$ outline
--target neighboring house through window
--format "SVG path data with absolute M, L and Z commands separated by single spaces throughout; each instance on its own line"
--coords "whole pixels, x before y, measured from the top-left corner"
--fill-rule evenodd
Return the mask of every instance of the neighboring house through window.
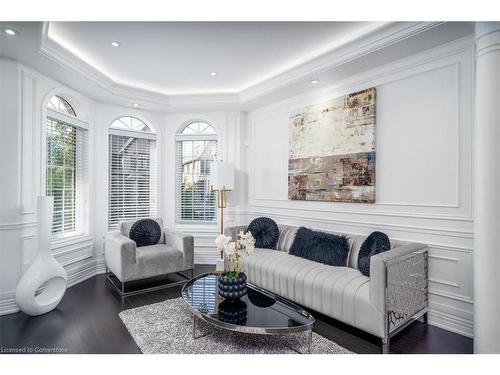
M 156 216 L 157 210 L 157 169 L 156 134 L 142 121 L 133 117 L 121 117 L 112 123 L 109 130 L 109 176 L 108 229 L 113 230 L 117 228 L 120 221 L 125 221 Z
M 177 166 L 176 177 L 176 221 L 179 223 L 215 223 L 217 219 L 215 194 L 211 191 L 210 174 L 212 166 L 217 154 L 217 135 L 215 130 L 212 126 L 205 122 L 199 121 L 194 121 L 185 126 L 176 136 L 176 160 Z

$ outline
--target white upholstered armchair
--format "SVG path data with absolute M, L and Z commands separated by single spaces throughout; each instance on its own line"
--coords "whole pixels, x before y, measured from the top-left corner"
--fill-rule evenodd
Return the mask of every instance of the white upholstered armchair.
M 120 222 L 120 232 L 106 235 L 104 241 L 104 252 L 106 267 L 106 275 L 107 279 L 122 297 L 147 291 L 178 285 L 185 282 L 190 277 L 180 273 L 187 271 L 192 278 L 194 265 L 194 243 L 193 236 L 164 229 L 161 218 L 152 219 L 157 222 L 162 229 L 160 238 L 158 243 L 154 245 L 137 247 L 135 242 L 129 238 L 129 232 L 135 221 Z M 149 287 L 145 289 L 126 291 L 125 283 L 164 275 L 178 272 L 184 280 L 166 284 Z

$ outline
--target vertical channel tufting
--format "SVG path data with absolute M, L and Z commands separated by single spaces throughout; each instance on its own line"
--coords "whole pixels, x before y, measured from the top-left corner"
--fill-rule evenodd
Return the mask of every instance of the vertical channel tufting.
M 363 276 L 357 268 L 357 257 L 360 245 L 364 241 L 364 236 L 348 235 L 350 248 L 348 262 L 348 267 L 336 267 L 320 263 L 288 254 L 290 246 L 293 242 L 298 227 L 280 225 L 280 235 L 277 245 L 277 250 L 257 248 L 251 257 L 242 256 L 242 264 L 250 282 L 302 305 L 308 309 L 312 309 L 381 337 L 384 333 L 384 318 L 382 313 L 375 308 L 370 299 L 371 287 L 370 278 Z M 392 241 L 393 248 L 406 243 L 399 241 Z
M 295 301 L 301 304 L 305 304 L 306 299 L 306 295 L 312 291 L 310 289 L 306 288 L 305 281 L 309 276 L 315 272 L 318 272 L 322 265 L 316 262 L 310 261 L 305 263 L 302 267 L 296 274 L 294 285 L 294 289 Z
M 287 275 L 291 266 L 294 264 L 295 260 L 293 256 L 287 256 L 284 262 L 277 266 L 276 269 L 279 278 L 278 293 L 289 298 L 290 298 L 290 294 L 287 287 Z
M 359 275 L 359 276 L 350 280 L 344 287 L 342 294 L 343 303 L 342 316 L 342 321 L 351 324 L 355 323 L 354 319 L 355 313 L 355 297 L 356 293 L 360 286 L 361 286 L 367 282 L 367 278 L 363 275 Z

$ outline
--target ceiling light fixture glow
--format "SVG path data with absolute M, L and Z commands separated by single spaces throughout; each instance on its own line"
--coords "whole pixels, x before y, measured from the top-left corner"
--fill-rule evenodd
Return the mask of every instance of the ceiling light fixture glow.
M 135 107 L 138 107 L 141 106 L 137 103 L 136 103 L 131 104 Z
M 121 43 L 117 41 L 112 41 L 111 44 L 113 47 L 117 47 L 121 46 Z
M 217 74 L 217 72 L 211 72 L 210 75 L 212 76 L 216 76 Z
M 314 84 L 318 84 L 320 82 L 319 79 L 314 79 L 310 81 L 312 82 L 310 83 Z
M 12 36 L 14 36 L 18 34 L 19 33 L 15 30 L 10 28 L 6 28 L 5 30 L 4 28 L 4 31 L 7 35 Z

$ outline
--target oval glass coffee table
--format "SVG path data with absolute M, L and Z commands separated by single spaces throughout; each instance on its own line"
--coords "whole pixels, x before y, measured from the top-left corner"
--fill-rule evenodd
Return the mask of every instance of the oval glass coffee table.
M 218 278 L 217 274 L 207 273 L 194 278 L 187 282 L 182 289 L 182 297 L 191 309 L 193 316 L 193 340 L 205 336 L 210 333 L 197 335 L 197 320 L 203 320 L 211 325 L 222 329 L 244 333 L 267 335 L 278 335 L 291 334 L 303 332 L 307 334 L 307 352 L 311 353 L 312 337 L 312 331 L 315 320 L 307 311 L 281 297 L 250 283 L 247 284 L 247 294 L 238 300 L 231 301 L 223 299 L 218 293 Z M 284 343 L 298 353 L 303 352 Z

